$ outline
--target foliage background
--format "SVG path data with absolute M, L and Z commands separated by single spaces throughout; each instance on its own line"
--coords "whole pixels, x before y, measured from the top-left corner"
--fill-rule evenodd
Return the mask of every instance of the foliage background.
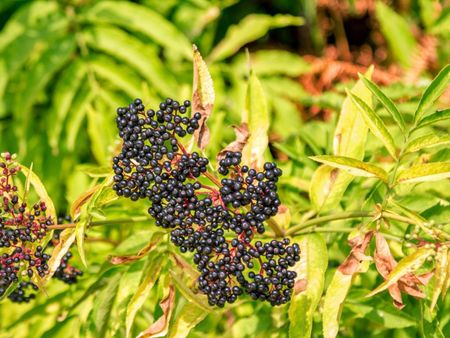
M 263 85 L 271 117 L 269 136 L 270 156 L 278 161 L 286 174 L 282 182 L 282 201 L 290 208 L 290 224 L 299 224 L 316 215 L 308 195 L 309 183 L 318 165 L 307 157 L 332 153 L 334 129 L 345 97 L 345 89 L 353 86 L 359 72 L 374 64 L 373 80 L 393 99 L 409 122 L 424 89 L 437 72 L 449 61 L 450 12 L 445 2 L 427 0 L 386 2 L 366 1 L 205 1 L 201 0 L 179 1 L 105 1 L 101 0 L 39 1 L 4 0 L 0 4 L 0 149 L 18 153 L 20 161 L 27 165 L 33 162 L 34 171 L 41 177 L 60 214 L 66 213 L 77 198 L 107 175 L 111 157 L 118 146 L 114 121 L 115 109 L 140 96 L 148 107 L 168 96 L 181 100 L 190 97 L 192 90 L 192 42 L 197 45 L 207 63 L 215 84 L 216 100 L 214 112 L 208 122 L 212 137 L 206 151 L 211 158 L 235 137 L 231 126 L 240 123 L 244 109 L 248 72 L 247 47 L 251 65 Z M 126 266 L 110 266 L 108 256 L 137 253 L 156 234 L 150 220 L 91 228 L 85 241 L 87 267 L 84 278 L 76 285 L 67 287 L 54 282 L 32 305 L 1 304 L 1 337 L 57 337 L 124 336 L 124 308 L 142 279 L 151 272 L 152 260 L 159 260 L 170 250 L 163 244 L 145 260 Z M 407 307 L 400 312 L 393 307 L 386 293 L 367 300 L 361 297 L 382 281 L 373 270 L 356 277 L 342 314 L 340 335 L 345 336 L 415 337 L 419 333 L 425 336 L 427 321 L 422 303 L 409 297 L 406 301 Z M 287 307 L 272 309 L 266 305 L 248 301 L 208 313 L 194 305 L 191 316 L 206 317 L 189 334 L 193 337 L 288 336 Z M 449 184 L 448 179 L 438 184 L 423 184 L 412 191 L 403 191 L 401 203 L 439 222 L 449 221 Z M 346 220 L 324 225 L 328 256 L 325 286 L 349 251 L 347 243 L 348 230 L 360 224 L 360 220 Z M 381 199 L 371 181 L 356 179 L 351 184 L 334 211 L 355 210 L 372 205 Z M 94 220 L 123 219 L 145 215 L 145 205 L 116 201 L 107 206 L 93 205 L 89 212 Z M 158 304 L 164 292 L 164 277 L 160 278 L 134 320 L 133 335 L 138 334 L 162 314 Z M 365 160 L 383 164 L 388 154 L 370 135 L 366 145 Z M 186 295 L 177 294 L 177 302 L 171 324 L 183 332 L 180 320 L 188 309 Z M 449 297 L 440 307 L 439 325 L 442 332 L 450 335 Z M 429 160 L 449 161 L 449 148 L 444 146 L 436 151 L 419 155 Z M 319 308 L 311 318 L 315 322 L 312 335 L 321 336 L 321 303 Z M 173 263 L 162 259 L 163 276 L 168 276 Z M 392 251 L 402 257 L 402 242 L 392 242 Z M 437 106 L 448 105 L 450 94 L 446 91 Z M 377 109 L 390 127 L 394 124 L 385 111 Z M 448 133 L 449 125 L 445 121 L 436 128 Z M 399 138 L 402 132 L 393 126 L 393 137 Z M 394 229 L 402 237 L 405 231 Z

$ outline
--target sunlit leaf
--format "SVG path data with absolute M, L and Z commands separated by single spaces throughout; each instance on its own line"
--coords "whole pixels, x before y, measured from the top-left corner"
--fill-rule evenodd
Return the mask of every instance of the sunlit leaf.
M 212 113 L 215 99 L 215 95 L 213 82 L 207 66 L 196 46 L 193 46 L 193 61 L 194 59 L 193 68 L 194 69 L 193 82 L 192 114 L 198 112 L 202 115 L 199 121 L 200 128 L 195 131 L 194 135 L 194 139 L 200 149 L 204 149 L 209 141 L 209 130 L 206 124 L 206 121 Z
M 450 136 L 440 136 L 436 134 L 428 134 L 423 136 L 422 136 L 415 139 L 410 142 L 405 150 L 405 152 L 413 152 L 426 148 L 436 147 L 450 143 Z
M 161 261 L 157 257 L 160 253 L 151 252 L 148 259 L 149 263 L 145 270 L 143 278 L 136 292 L 128 304 L 127 308 L 126 319 L 126 337 L 130 337 L 131 331 L 132 326 L 136 315 L 139 310 L 143 305 L 155 283 L 159 276 L 162 266 Z
M 450 109 L 443 109 L 445 110 L 440 110 L 427 116 L 420 120 L 419 124 L 418 122 L 418 127 L 423 127 L 448 119 L 450 119 Z
M 390 286 L 395 284 L 402 277 L 408 273 L 413 272 L 418 269 L 429 256 L 433 254 L 433 251 L 434 250 L 422 247 L 412 254 L 403 258 L 398 263 L 390 273 L 387 277 L 385 281 L 367 295 L 367 297 L 370 297 L 389 288 Z
M 426 112 L 439 98 L 449 85 L 450 81 L 450 64 L 442 69 L 427 88 L 424 93 L 420 101 L 414 116 L 414 121 L 420 124 L 420 121 Z
M 322 155 L 320 156 L 314 156 L 310 158 L 318 162 L 337 168 L 344 170 L 355 176 L 370 177 L 377 177 L 387 183 L 387 173 L 383 169 L 371 164 L 360 161 L 349 157 L 341 156 Z
M 187 37 L 182 34 L 173 24 L 158 13 L 154 11 L 149 7 L 125 1 L 100 1 L 92 7 L 88 9 L 82 19 L 96 23 L 106 23 L 123 27 L 127 29 L 147 35 L 162 46 L 175 51 L 187 59 L 191 59 L 191 45 Z
M 437 251 L 435 259 L 435 281 L 431 301 L 430 309 L 433 310 L 438 300 L 439 296 L 443 293 L 447 276 L 447 271 L 449 268 L 449 263 L 448 259 L 449 257 L 448 252 L 448 248 L 445 246 L 441 246 Z
M 328 264 L 328 256 L 326 243 L 320 234 L 311 234 L 303 236 L 295 240 L 300 246 L 302 258 L 295 270 L 297 273 L 297 283 L 300 281 L 305 281 L 306 285 L 305 289 L 293 295 L 289 308 L 289 319 L 290 323 L 289 330 L 289 337 L 311 337 L 313 322 L 313 316 L 321 298 L 323 290 L 325 274 Z
M 394 159 L 397 157 L 395 143 L 393 138 L 387 129 L 384 123 L 380 117 L 360 98 L 352 93 L 348 92 L 352 100 L 359 110 L 372 133 L 384 144 L 386 148 Z
M 353 275 L 345 275 L 338 270 L 337 269 L 327 290 L 324 300 L 322 320 L 323 320 L 323 333 L 325 338 L 332 338 L 336 337 L 339 331 L 339 322 L 344 302 L 352 283 L 352 279 Z
M 397 183 L 415 183 L 431 181 L 440 180 L 450 177 L 450 162 L 436 162 L 432 163 L 428 163 L 415 166 L 403 170 L 399 172 L 397 179 Z
M 250 136 L 243 150 L 243 163 L 258 168 L 262 168 L 264 161 L 264 154 L 268 145 L 268 131 L 270 123 L 267 103 L 264 91 L 259 80 L 253 70 L 250 75 L 246 97 L 246 112 L 247 114 L 243 122 L 247 123 Z
M 57 269 L 60 265 L 61 260 L 64 256 L 69 250 L 72 245 L 75 241 L 76 237 L 75 231 L 72 229 L 66 229 L 61 232 L 58 243 L 51 252 L 51 256 L 47 264 L 49 265 L 48 274 L 43 278 L 42 283 L 44 284 L 53 276 Z
M 250 42 L 258 39 L 262 37 L 271 29 L 295 25 L 302 25 L 304 21 L 302 18 L 289 15 L 283 15 L 279 14 L 273 17 L 268 15 L 260 14 L 250 14 L 237 24 L 230 27 L 222 41 L 213 49 L 209 58 L 212 61 L 218 61 L 226 58 L 237 52 L 241 47 Z
M 177 288 L 180 292 L 187 300 L 205 311 L 209 312 L 211 310 L 208 304 L 204 295 L 198 295 L 193 292 L 186 284 L 181 278 L 182 277 L 173 271 L 170 271 L 170 274 L 174 281 Z
M 386 96 L 375 83 L 365 77 L 361 74 L 359 74 L 359 78 L 363 81 L 366 86 L 372 93 L 382 104 L 385 109 L 389 112 L 398 125 L 404 134 L 406 132 L 406 128 L 404 120 L 402 114 L 398 110 L 394 103 L 393 103 L 391 99 Z
M 209 312 L 204 309 L 197 306 L 195 304 L 185 303 L 179 312 L 173 324 L 171 324 L 168 337 L 171 338 L 183 338 L 187 337 L 190 331 L 200 322 L 204 319 Z

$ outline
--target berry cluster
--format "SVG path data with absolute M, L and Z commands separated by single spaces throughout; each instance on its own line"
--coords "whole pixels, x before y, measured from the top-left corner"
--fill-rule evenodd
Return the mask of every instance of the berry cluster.
M 194 252 L 193 259 L 200 273 L 198 283 L 200 291 L 206 294 L 211 305 L 224 306 L 227 302 L 232 303 L 242 294 L 246 293 L 255 299 L 265 300 L 274 305 L 286 303 L 291 298 L 296 273 L 289 269 L 300 259 L 298 244 L 289 245 L 289 239 L 273 240 L 268 243 L 253 242 L 256 233 L 262 234 L 265 230 L 264 221 L 277 214 L 280 203 L 276 183 L 283 172 L 274 163 L 265 163 L 263 171 L 259 172 L 241 164 L 241 152 L 227 152 L 219 164 L 218 172 L 222 175 L 229 175 L 220 181 L 207 170 L 209 160 L 195 152 L 188 153 L 179 140 L 188 134 L 193 134 L 199 127 L 200 113 L 194 113 L 191 118 L 185 116 L 191 102 L 179 103 L 169 98 L 159 105 L 158 111 L 146 110 L 139 98 L 127 107 L 118 108 L 116 121 L 123 144 L 121 152 L 113 159 L 114 181 L 113 188 L 119 196 L 127 197 L 132 200 L 147 199 L 152 203 L 147 212 L 154 218 L 156 225 L 171 229 L 171 241 L 183 252 Z M 212 182 L 217 186 L 206 185 L 205 180 Z
M 17 283 L 20 279 L 24 282 L 20 284 L 16 295 L 11 297 L 18 299 L 29 300 L 24 294 L 24 289 L 29 285 L 35 287 L 31 280 L 35 274 L 44 277 L 48 270 L 48 263 L 49 255 L 45 254 L 43 248 L 40 244 L 48 232 L 48 226 L 53 224 L 51 217 L 46 216 L 46 206 L 44 202 L 40 202 L 29 208 L 27 204 L 20 199 L 17 186 L 14 183 L 14 177 L 20 170 L 20 166 L 14 163 L 13 159 L 9 153 L 4 153 L 0 159 L 0 196 L 1 200 L 0 207 L 0 248 L 3 252 L 0 257 L 0 296 L 2 296 L 12 284 Z M 23 280 L 28 277 L 29 282 Z

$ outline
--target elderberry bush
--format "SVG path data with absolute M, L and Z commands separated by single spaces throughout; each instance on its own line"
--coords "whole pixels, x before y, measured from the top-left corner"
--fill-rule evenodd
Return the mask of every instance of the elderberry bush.
M 200 128 L 201 114 L 196 112 L 191 118 L 187 116 L 190 105 L 190 101 L 179 102 L 169 98 L 160 104 L 157 110 L 146 110 L 141 100 L 137 99 L 127 107 L 118 108 L 116 122 L 123 144 L 120 153 L 113 158 L 114 182 L 113 188 L 117 194 L 134 200 L 145 199 L 151 204 L 147 212 L 154 218 L 157 226 L 171 229 L 170 240 L 183 252 L 193 252 L 193 260 L 199 270 L 198 289 L 206 295 L 210 304 L 222 307 L 227 303 L 233 303 L 241 295 L 248 294 L 254 299 L 267 301 L 272 305 L 284 304 L 291 299 L 296 276 L 295 271 L 290 270 L 300 258 L 300 250 L 297 244 L 290 245 L 289 239 L 275 240 L 265 243 L 255 240 L 256 233 L 265 233 L 265 221 L 277 214 L 280 202 L 277 190 L 277 182 L 282 173 L 275 163 L 264 163 L 264 171 L 258 172 L 241 163 L 242 154 L 238 152 L 226 152 L 224 157 L 219 163 L 218 173 L 224 177 L 219 181 L 213 173 L 208 172 L 209 160 L 195 152 L 188 153 L 179 140 Z M 207 179 L 213 184 L 204 184 Z

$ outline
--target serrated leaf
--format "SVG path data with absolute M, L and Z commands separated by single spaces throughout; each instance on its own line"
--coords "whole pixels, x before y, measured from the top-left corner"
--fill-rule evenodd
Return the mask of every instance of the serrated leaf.
M 262 168 L 264 161 L 264 154 L 268 146 L 268 132 L 270 123 L 269 114 L 266 97 L 261 84 L 256 74 L 252 71 L 250 75 L 246 97 L 246 111 L 247 115 L 243 117 L 243 122 L 247 124 L 250 135 L 246 145 L 245 145 L 242 153 L 243 155 L 243 162 L 252 167 L 258 168 Z
M 450 162 L 435 162 L 433 163 L 428 163 L 415 166 L 403 170 L 399 172 L 397 179 L 397 183 L 413 183 L 426 182 L 430 181 L 441 180 L 450 177 Z
M 162 266 L 161 262 L 158 258 L 159 254 L 155 252 L 151 252 L 149 256 L 149 263 L 144 273 L 143 279 L 139 286 L 134 295 L 128 304 L 127 308 L 126 317 L 126 338 L 130 337 L 131 331 L 135 316 L 144 303 L 159 276 Z
M 441 246 L 437 251 L 435 258 L 435 281 L 432 294 L 431 301 L 430 309 L 432 312 L 435 307 L 439 297 L 443 293 L 447 276 L 447 271 L 449 268 L 449 263 L 448 259 L 449 257 L 448 252 L 448 248 L 445 246 Z
M 280 14 L 272 16 L 261 14 L 250 14 L 239 22 L 239 23 L 230 27 L 225 36 L 213 50 L 210 55 L 209 59 L 212 61 L 220 61 L 234 54 L 242 47 L 246 44 L 262 37 L 271 29 L 295 25 L 296 26 L 302 25 L 304 21 L 302 18 L 289 15 L 284 15 Z
M 423 116 L 426 112 L 439 98 L 449 85 L 450 81 L 450 64 L 445 66 L 433 80 L 427 88 L 424 93 L 420 101 L 414 116 L 414 121 L 419 124 Z
M 142 258 L 146 255 L 153 249 L 157 246 L 157 245 L 162 239 L 165 234 L 162 232 L 157 232 L 155 233 L 154 233 L 150 240 L 145 247 L 141 249 L 138 253 L 134 255 L 122 256 L 113 256 L 110 260 L 111 264 L 115 265 L 120 264 L 127 264 L 133 262 Z
M 405 150 L 405 152 L 413 152 L 426 148 L 436 147 L 450 143 L 450 136 L 439 136 L 435 134 L 429 134 L 417 138 L 413 140 L 410 142 Z
M 164 95 L 168 96 L 173 95 L 176 88 L 176 82 L 173 76 L 170 72 L 164 71 L 164 66 L 157 54 L 157 50 L 145 44 L 138 39 L 118 28 L 107 26 L 96 26 L 84 31 L 83 36 L 86 43 L 90 48 L 104 52 L 115 58 L 122 60 L 142 74 L 151 85 Z
M 416 41 L 412 33 L 408 23 L 405 18 L 398 14 L 390 7 L 379 0 L 376 4 L 376 15 L 381 27 L 381 31 L 386 39 L 394 57 L 398 60 L 403 67 L 410 67 L 412 58 L 410 57 L 416 52 Z
M 382 120 L 362 99 L 355 95 L 350 92 L 346 93 L 350 96 L 353 102 L 358 108 L 368 126 L 371 131 L 384 145 L 393 158 L 396 159 L 397 157 L 395 144 L 393 139 Z
M 390 286 L 395 284 L 402 277 L 408 273 L 414 272 L 416 270 L 421 266 L 428 257 L 432 255 L 434 251 L 430 249 L 422 247 L 412 254 L 401 259 L 391 272 L 390 272 L 385 281 L 367 295 L 366 297 L 370 297 L 389 288 Z
M 313 160 L 327 165 L 333 167 L 341 169 L 346 171 L 354 176 L 371 177 L 377 177 L 387 183 L 388 175 L 385 170 L 374 165 L 357 160 L 349 157 L 342 156 L 320 155 L 322 156 L 317 156 L 309 157 Z
M 107 286 L 96 296 L 92 312 L 93 320 L 95 324 L 96 332 L 96 337 L 106 337 L 107 330 L 109 325 L 109 321 L 111 313 L 119 288 L 120 283 L 119 282 L 122 276 L 122 273 L 117 273 L 112 276 L 108 282 Z
M 20 164 L 21 171 L 26 177 L 28 182 L 32 185 L 40 199 L 40 201 L 45 202 L 47 209 L 46 214 L 52 218 L 53 222 L 56 222 L 57 219 L 55 207 L 52 200 L 48 194 L 44 184 L 36 174 L 28 168 Z
M 345 275 L 337 269 L 327 290 L 324 300 L 322 320 L 323 320 L 323 333 L 325 338 L 332 338 L 336 337 L 339 331 L 339 322 L 344 302 L 352 283 L 352 279 L 353 275 Z
M 418 128 L 419 128 L 434 124 L 434 123 L 448 119 L 450 119 L 450 109 L 445 109 L 443 110 L 437 111 L 423 118 L 418 124 Z
M 176 52 L 188 59 L 191 59 L 191 45 L 187 37 L 170 22 L 158 13 L 150 8 L 145 6 L 125 1 L 100 1 L 92 7 L 89 7 L 85 14 L 81 19 L 96 23 L 106 23 L 123 27 L 129 30 L 138 32 L 144 34 L 166 48 Z
M 193 139 L 201 150 L 203 150 L 209 142 L 210 135 L 209 130 L 206 124 L 206 121 L 212 113 L 215 99 L 215 95 L 213 82 L 207 66 L 196 46 L 194 44 L 193 49 L 193 87 L 192 110 L 193 115 L 197 112 L 201 113 L 201 118 L 199 121 L 200 128 L 195 131 Z
M 200 322 L 207 316 L 209 312 L 202 308 L 190 303 L 186 302 L 181 309 L 178 314 L 174 322 L 170 328 L 168 338 L 183 338 L 187 337 L 190 331 Z
M 83 79 L 86 73 L 86 70 L 81 60 L 76 60 L 70 64 L 58 79 L 53 93 L 52 103 L 53 107 L 48 120 L 54 128 L 48 128 L 49 142 L 54 152 L 57 152 L 60 139 L 60 135 L 64 125 L 64 121 L 72 106 L 75 97 L 81 85 Z
M 78 251 L 81 260 L 84 266 L 87 268 L 87 262 L 84 248 L 85 238 L 85 233 L 90 220 L 89 218 L 81 218 L 79 222 L 77 222 L 75 230 L 75 233 Z
M 326 243 L 320 234 L 312 234 L 303 236 L 295 241 L 299 244 L 303 258 L 295 269 L 297 273 L 297 282 L 302 280 L 306 281 L 306 288 L 298 293 L 293 295 L 289 308 L 289 337 L 293 338 L 310 337 L 313 325 L 313 316 L 321 298 L 323 290 L 325 274 L 328 264 L 328 255 Z
M 365 77 L 361 74 L 359 74 L 359 78 L 363 81 L 366 86 L 372 93 L 382 104 L 385 109 L 389 112 L 400 128 L 403 133 L 406 133 L 406 128 L 405 123 L 402 114 L 398 110 L 393 101 L 384 94 L 377 85 L 370 80 Z

